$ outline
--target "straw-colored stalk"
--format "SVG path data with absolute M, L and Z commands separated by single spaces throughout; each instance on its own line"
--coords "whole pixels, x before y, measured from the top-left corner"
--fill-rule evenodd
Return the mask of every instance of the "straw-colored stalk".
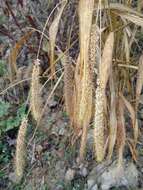
M 16 149 L 15 167 L 15 173 L 17 182 L 20 182 L 21 178 L 22 180 L 25 165 L 26 153 L 26 146 L 25 142 L 27 127 L 27 121 L 28 123 L 27 119 L 24 118 L 21 123 L 18 134 L 17 138 Z
M 39 80 L 40 74 L 40 64 L 39 60 L 36 60 L 34 63 L 32 73 L 31 88 L 31 97 L 30 101 L 32 114 L 35 120 L 38 121 L 39 121 L 41 115 L 42 107 L 42 102 L 40 90 L 41 89 L 41 85 Z

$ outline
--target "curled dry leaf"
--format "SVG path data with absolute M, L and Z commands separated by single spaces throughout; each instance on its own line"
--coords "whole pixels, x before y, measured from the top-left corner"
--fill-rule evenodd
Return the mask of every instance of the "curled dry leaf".
M 21 48 L 31 36 L 33 32 L 34 31 L 29 31 L 31 32 L 28 32 L 18 40 L 18 41 L 15 45 L 10 54 L 9 59 L 10 66 L 12 74 L 12 79 L 15 73 L 16 74 L 18 70 L 17 67 L 16 61 Z
M 54 57 L 54 52 L 56 40 L 56 38 L 58 30 L 59 23 L 64 9 L 66 4 L 66 1 L 63 1 L 62 5 L 57 14 L 55 18 L 51 24 L 49 29 L 49 33 L 50 49 L 50 61 L 51 71 L 51 75 L 54 76 L 55 71 L 54 60 L 55 62 Z

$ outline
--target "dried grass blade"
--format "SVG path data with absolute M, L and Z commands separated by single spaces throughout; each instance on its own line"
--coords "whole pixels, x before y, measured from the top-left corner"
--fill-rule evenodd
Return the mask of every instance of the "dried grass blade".
M 138 123 L 136 116 L 136 113 L 133 107 L 127 99 L 120 93 L 120 97 L 121 97 L 124 103 L 130 114 L 131 119 L 132 123 L 132 125 L 134 132 L 133 130 L 135 145 L 137 143 L 138 135 L 139 134 Z
M 123 164 L 123 154 L 125 145 L 126 135 L 125 127 L 124 112 L 124 106 L 122 101 L 120 100 L 122 99 L 119 99 L 118 108 L 117 124 L 117 143 L 118 159 L 118 166 L 121 168 Z
M 50 63 L 51 71 L 51 75 L 54 76 L 55 71 L 55 67 L 54 63 L 55 59 L 54 58 L 54 52 L 56 40 L 56 38 L 58 30 L 59 23 L 64 9 L 66 4 L 66 1 L 63 1 L 63 4 L 57 14 L 55 18 L 51 24 L 49 29 L 49 33 L 50 49 Z
M 106 88 L 107 82 L 110 74 L 112 62 L 113 47 L 114 45 L 114 34 L 112 31 L 108 36 L 104 46 L 101 62 L 101 64 L 99 66 L 99 74 L 100 82 L 101 82 L 104 89 Z
M 123 5 L 125 4 L 117 3 L 111 3 L 108 5 L 103 5 L 103 3 L 101 8 L 104 9 L 109 9 L 117 11 L 115 12 L 119 14 L 120 13 L 128 13 L 130 16 L 130 14 L 135 15 L 142 17 L 142 14 L 135 10 L 131 8 L 128 8 L 130 7 Z
M 79 5 L 79 13 L 80 33 L 80 63 L 79 70 L 80 76 L 79 76 L 81 80 L 80 83 L 80 89 L 81 89 L 80 93 L 81 93 L 79 102 L 78 117 L 78 122 L 79 128 L 82 128 L 83 126 L 83 131 L 81 143 L 80 154 L 80 160 L 83 160 L 84 155 L 83 155 L 85 148 L 86 144 L 87 128 L 89 125 L 92 113 L 92 77 L 91 70 L 92 66 L 89 60 L 89 48 L 91 31 L 92 21 L 92 17 L 94 5 L 94 0 L 84 1 L 86 0 L 80 0 Z
M 136 90 L 136 112 L 138 107 L 140 95 L 142 90 L 143 82 L 143 56 L 142 54 L 139 60 L 138 71 L 137 75 Z
M 110 111 L 110 122 L 109 141 L 108 157 L 108 159 L 111 159 L 113 152 L 114 147 L 116 142 L 117 132 L 117 122 L 116 107 L 116 98 L 114 85 L 113 78 L 111 75 L 110 80 L 110 90 L 111 96 Z
M 120 14 L 121 18 L 123 18 L 135 24 L 135 25 L 143 27 L 143 17 L 141 17 L 139 16 L 126 13 L 120 13 L 119 16 Z
M 17 58 L 18 55 L 21 48 L 26 42 L 30 37 L 32 35 L 33 31 L 29 31 L 31 32 L 28 32 L 18 40 L 18 41 L 15 45 L 10 54 L 9 59 L 9 63 L 11 68 L 12 74 L 12 80 L 13 78 L 13 77 L 17 72 L 18 71 L 16 62 Z
M 137 162 L 137 157 L 136 148 L 134 144 L 134 141 L 133 143 L 131 139 L 127 139 L 127 141 L 131 154 L 134 161 Z

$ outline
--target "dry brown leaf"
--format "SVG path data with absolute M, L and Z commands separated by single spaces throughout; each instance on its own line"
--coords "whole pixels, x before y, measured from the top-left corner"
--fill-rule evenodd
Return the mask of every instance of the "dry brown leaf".
M 66 1 L 63 1 L 63 4 L 57 14 L 55 18 L 51 24 L 49 29 L 49 33 L 50 49 L 50 63 L 51 71 L 51 75 L 54 76 L 55 71 L 54 60 L 55 62 L 54 56 L 54 52 L 55 48 L 56 38 L 58 30 L 59 23 L 64 9 L 66 4 Z
M 114 34 L 112 31 L 108 36 L 104 46 L 101 62 L 101 64 L 99 66 L 99 74 L 100 82 L 101 82 L 104 89 L 106 88 L 107 82 L 108 81 L 111 69 L 112 61 L 113 48 L 114 44 Z
M 111 96 L 110 111 L 110 122 L 109 141 L 108 157 L 110 159 L 111 159 L 113 152 L 114 146 L 115 146 L 117 131 L 117 123 L 116 108 L 116 98 L 114 85 L 113 78 L 111 75 L 110 80 L 110 90 Z
M 18 68 L 17 70 L 17 65 L 16 63 L 17 57 L 19 53 L 21 48 L 26 42 L 30 37 L 32 35 L 33 31 L 29 31 L 31 32 L 28 32 L 18 40 L 18 41 L 15 45 L 11 52 L 9 57 L 9 61 L 12 73 L 12 78 L 13 80 L 13 76 L 17 73 Z
M 136 148 L 134 142 L 133 143 L 131 139 L 127 139 L 127 141 L 131 154 L 134 161 L 137 162 L 137 157 Z
M 139 102 L 139 98 L 142 90 L 143 82 L 143 56 L 142 54 L 139 60 L 138 71 L 137 75 L 136 90 L 136 112 L 138 107 Z
M 118 166 L 121 167 L 122 167 L 123 163 L 123 155 L 125 143 L 126 137 L 125 125 L 124 114 L 124 106 L 122 101 L 120 100 L 122 99 L 119 99 L 118 106 L 117 124 L 117 143 L 118 159 Z
M 84 154 L 86 143 L 87 129 L 91 118 L 92 110 L 92 77 L 91 70 L 92 66 L 90 65 L 89 58 L 89 47 L 91 30 L 92 22 L 92 17 L 94 5 L 94 0 L 90 0 L 86 1 L 84 0 L 80 0 L 79 5 L 79 14 L 80 34 L 80 59 L 79 74 L 79 79 L 81 79 L 80 84 L 80 93 L 81 94 L 76 96 L 78 97 L 80 96 L 80 99 L 76 101 L 79 102 L 77 115 L 78 127 L 80 128 L 84 127 L 83 128 L 80 151 L 80 160 L 82 160 Z
M 131 119 L 132 123 L 132 125 L 134 132 L 133 130 L 135 145 L 137 142 L 139 130 L 138 127 L 138 122 L 136 117 L 136 113 L 133 107 L 129 101 L 120 93 L 120 98 L 121 96 L 122 100 L 124 103 L 130 114 Z

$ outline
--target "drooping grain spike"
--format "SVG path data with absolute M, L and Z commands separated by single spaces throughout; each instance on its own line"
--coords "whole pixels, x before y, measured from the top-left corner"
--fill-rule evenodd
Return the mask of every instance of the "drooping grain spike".
M 62 62 L 64 66 L 64 90 L 65 102 L 66 110 L 70 118 L 71 124 L 73 120 L 74 107 L 73 100 L 74 83 L 74 69 L 72 65 L 72 61 L 70 57 L 67 55 L 63 55 L 62 60 Z
M 42 102 L 40 90 L 41 89 L 41 85 L 39 80 L 40 74 L 40 64 L 39 60 L 36 60 L 34 63 L 32 73 L 31 88 L 31 95 L 30 102 L 32 114 L 35 120 L 38 121 L 40 119 L 42 107 Z
M 24 170 L 26 157 L 25 140 L 27 128 L 28 123 L 27 119 L 24 118 L 21 123 L 18 134 L 17 139 L 16 146 L 16 150 L 15 165 L 15 170 L 16 178 L 17 182 L 20 182 L 21 178 L 22 180 Z
M 98 76 L 96 93 L 95 104 L 95 108 L 94 127 L 94 133 L 95 151 L 95 155 L 98 162 L 100 162 L 103 160 L 104 156 L 104 143 L 105 145 L 104 137 L 105 139 L 104 130 L 105 126 L 104 119 L 104 113 L 107 108 L 104 106 L 106 106 L 105 101 L 105 91 L 109 77 L 111 72 L 112 60 L 113 49 L 114 43 L 114 34 L 112 31 L 108 36 L 104 46 L 103 52 L 100 64 L 99 65 L 99 72 Z
M 94 137 L 95 149 L 95 153 L 96 159 L 99 163 L 100 162 L 104 159 L 104 142 L 105 144 L 104 137 L 104 88 L 102 86 L 102 82 L 101 84 L 100 79 L 97 79 L 97 85 L 95 101 L 95 109 L 94 126 Z

